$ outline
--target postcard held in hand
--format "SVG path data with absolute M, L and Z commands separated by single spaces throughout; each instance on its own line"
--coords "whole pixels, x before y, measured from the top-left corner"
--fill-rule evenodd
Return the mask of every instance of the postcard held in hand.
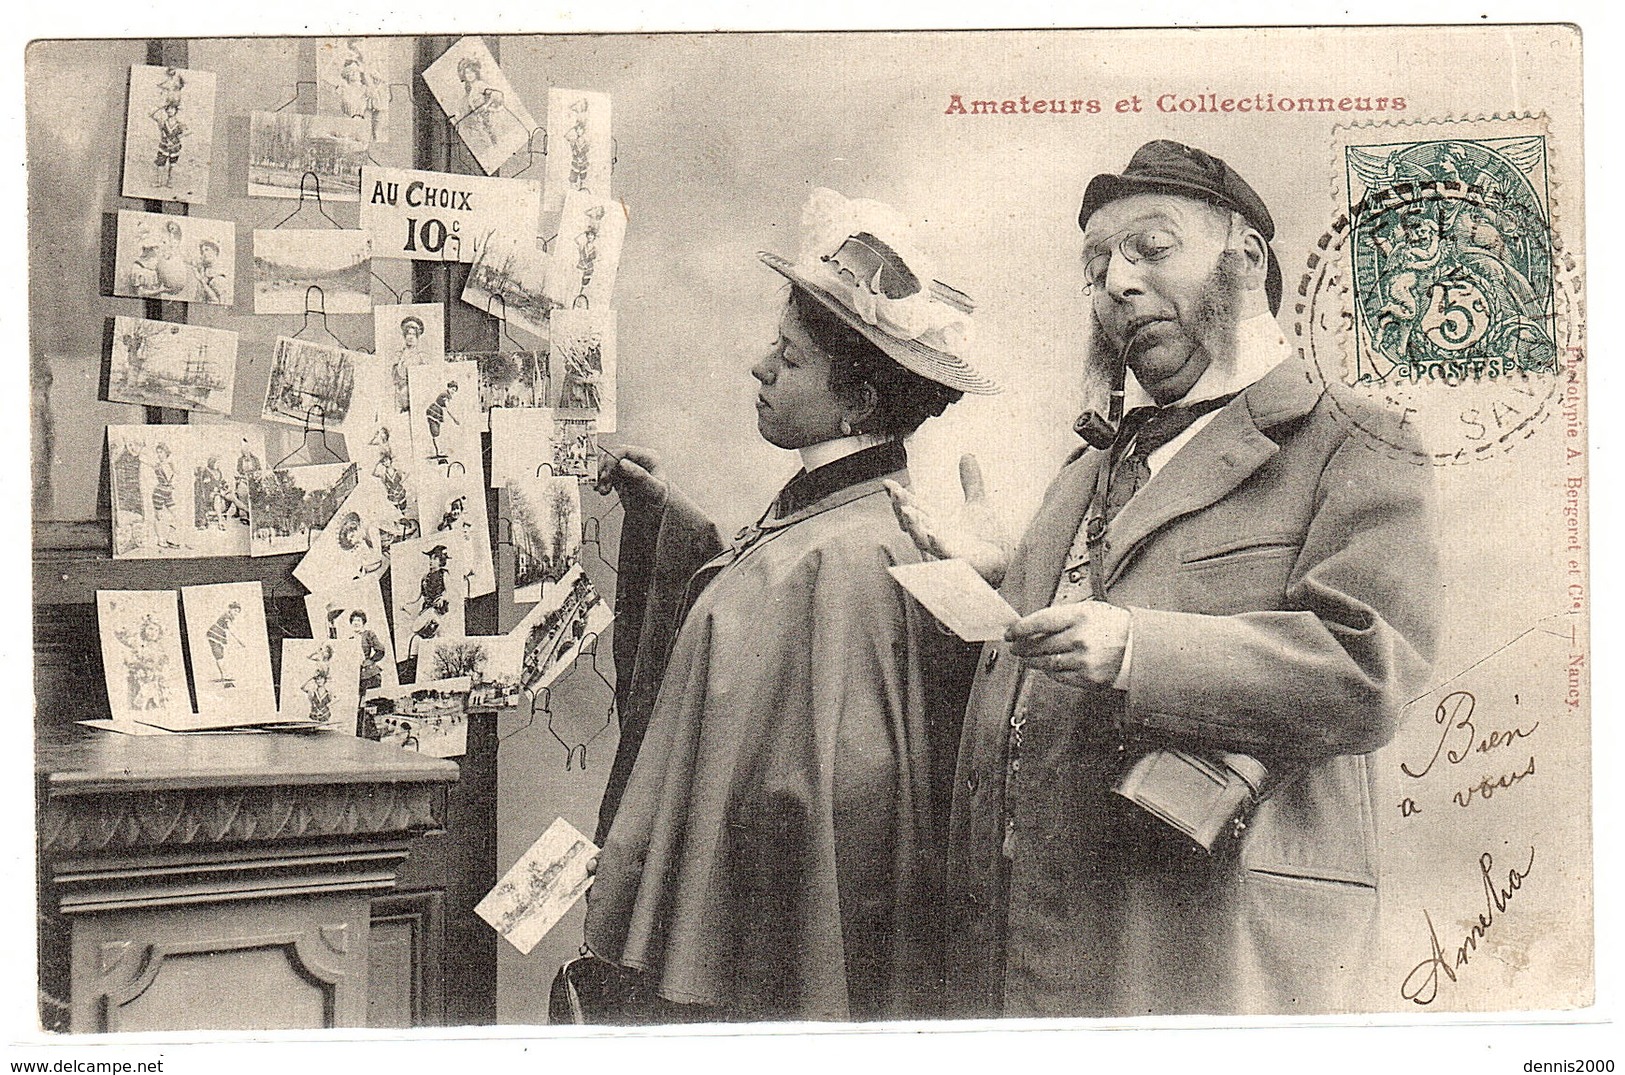
M 600 850 L 564 818 L 556 819 L 475 908 L 475 912 L 523 954 L 529 954 L 546 933 L 574 906 L 593 881 L 587 867 Z
M 937 619 L 962 639 L 969 642 L 997 641 L 1003 638 L 1006 628 L 1020 616 L 964 559 L 946 559 L 887 567 L 889 573 Z

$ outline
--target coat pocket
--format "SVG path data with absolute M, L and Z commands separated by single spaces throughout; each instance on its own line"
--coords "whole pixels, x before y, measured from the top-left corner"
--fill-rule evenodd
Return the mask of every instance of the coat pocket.
M 1187 547 L 1181 554 L 1176 584 L 1178 600 L 1183 611 L 1215 615 L 1224 615 L 1281 608 L 1284 603 L 1287 579 L 1300 547 L 1294 536 L 1283 534 L 1245 536 L 1199 546 Z
M 1366 971 L 1375 951 L 1378 906 L 1375 886 L 1257 870 L 1244 870 L 1242 885 L 1242 912 L 1239 918 L 1235 963 L 1239 980 L 1252 996 L 1251 1010 L 1309 1014 L 1360 1010 L 1368 987 Z

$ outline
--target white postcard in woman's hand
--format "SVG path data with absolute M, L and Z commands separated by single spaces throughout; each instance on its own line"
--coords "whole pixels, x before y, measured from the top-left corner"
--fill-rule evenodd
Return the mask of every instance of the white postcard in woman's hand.
M 889 567 L 889 571 L 898 582 L 944 625 L 965 641 L 982 642 L 1003 639 L 1006 628 L 1020 616 L 976 571 L 966 560 L 946 559 Z
M 475 908 L 475 912 L 521 952 L 528 955 L 543 936 L 573 907 L 592 882 L 587 866 L 600 850 L 563 818 L 556 819 Z

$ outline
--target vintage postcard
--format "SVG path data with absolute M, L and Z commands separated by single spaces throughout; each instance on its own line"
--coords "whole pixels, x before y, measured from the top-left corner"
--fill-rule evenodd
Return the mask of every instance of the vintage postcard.
M 407 370 L 411 408 L 411 432 L 415 466 L 425 482 L 431 477 L 446 478 L 483 474 L 480 433 L 485 426 L 478 406 L 478 371 L 471 362 L 439 362 L 412 367 Z
M 596 479 L 597 457 L 596 435 L 597 431 L 596 419 L 580 412 L 570 412 L 554 410 L 553 475 L 571 475 L 585 480 Z
M 304 553 L 310 549 L 313 535 L 329 525 L 339 507 L 357 486 L 356 467 L 352 463 L 336 462 L 274 469 L 263 472 L 249 485 L 250 554 L 258 556 Z
M 311 639 L 290 637 L 283 639 L 280 670 L 279 713 L 284 717 L 308 721 L 353 735 L 359 708 L 359 671 L 362 661 L 360 643 L 354 638 L 331 639 L 323 637 Z
M 214 72 L 164 66 L 135 65 L 130 68 L 122 190 L 124 197 L 201 205 L 206 204 L 213 156 L 216 80 Z
M 366 141 L 372 143 L 388 143 L 392 77 L 389 53 L 383 42 L 361 37 L 319 40 L 315 46 L 316 90 L 316 111 L 320 114 L 363 121 Z
M 425 70 L 422 76 L 462 140 L 486 173 L 493 174 L 515 153 L 526 147 L 538 126 L 524 102 L 520 99 L 482 39 L 477 36 L 462 37 Z
M 486 491 L 480 469 L 468 474 L 454 472 L 448 477 L 436 472 L 422 474 L 419 489 L 419 503 L 424 536 L 447 542 L 453 548 L 462 568 L 459 593 L 469 598 L 482 596 L 495 590 L 495 578 L 486 503 Z
M 272 359 L 272 366 L 261 416 L 265 420 L 317 430 L 339 431 L 347 419 L 353 398 L 357 366 L 371 356 L 336 346 L 290 337 L 277 337 Z
M 396 409 L 405 385 L 403 368 L 379 356 L 362 356 L 355 362 L 355 385 L 351 405 L 342 427 L 349 458 L 357 465 L 360 488 L 373 488 L 388 509 L 376 519 L 386 549 L 391 542 L 417 536 L 421 530 L 409 415 L 405 409 Z
M 559 305 L 547 287 L 555 258 L 547 252 L 539 241 L 527 233 L 490 232 L 482 236 L 475 245 L 475 260 L 464 286 L 461 300 L 505 321 L 505 328 L 522 329 L 547 341 L 549 335 L 548 314 Z
M 486 352 L 459 352 L 449 356 L 450 360 L 476 363 L 479 376 L 479 403 L 485 419 L 485 430 L 492 430 L 491 412 L 496 409 L 532 408 L 546 405 L 549 376 L 549 359 L 546 351 L 514 350 Z
M 235 300 L 236 233 L 233 221 L 125 210 L 118 210 L 112 294 L 125 297 L 231 306 Z
M 616 335 L 617 315 L 614 310 L 574 308 L 555 311 L 550 318 L 550 360 L 558 370 L 558 390 L 552 402 L 557 409 L 577 411 L 594 418 L 598 433 L 612 433 L 616 427 Z
M 358 685 L 362 693 L 380 687 L 393 687 L 399 683 L 392 639 L 379 578 L 371 577 L 351 582 L 330 590 L 310 593 L 304 598 L 312 637 L 319 639 L 352 639 L 357 642 L 359 653 Z
M 109 400 L 153 406 L 205 411 L 227 416 L 231 414 L 236 372 L 238 332 L 121 316 L 114 318 L 107 396 Z
M 528 955 L 542 938 L 586 892 L 593 881 L 588 866 L 600 850 L 562 817 L 554 821 L 477 906 L 474 911 L 523 954 Z
M 363 231 L 343 229 L 260 229 L 254 231 L 254 313 L 259 314 L 302 314 L 308 311 L 324 311 L 328 314 L 368 314 L 372 310 L 369 236 Z
M 375 483 L 360 483 L 352 474 L 342 483 L 350 488 L 348 493 L 321 529 L 311 531 L 308 551 L 293 571 L 294 577 L 311 592 L 329 590 L 354 581 L 381 575 L 387 567 L 388 544 L 382 538 L 382 527 L 396 522 L 395 512 Z M 356 464 L 330 464 L 357 469 Z
M 322 202 L 357 202 L 360 192 L 361 169 L 369 153 L 370 127 L 367 119 L 326 114 L 310 115 L 291 111 L 255 112 L 250 115 L 249 139 L 248 194 L 265 197 L 318 199 Z
M 1552 10 L 1551 25 L 1420 9 L 1398 24 L 1217 28 L 1212 10 L 1172 27 L 883 32 L 594 33 L 393 39 L 392 161 L 334 216 L 367 232 L 390 282 L 445 305 L 451 334 L 486 350 L 547 351 L 557 439 L 515 450 L 494 408 L 491 475 L 437 441 L 483 431 L 480 382 L 405 387 L 407 431 L 343 433 L 358 470 L 418 501 L 418 533 L 391 546 L 383 603 L 365 622 L 424 684 L 363 704 L 362 734 L 414 750 L 466 734 L 469 754 L 440 843 L 460 865 L 420 947 L 350 936 L 347 959 L 372 950 L 389 972 L 343 980 L 287 1023 L 544 1022 L 552 977 L 581 947 L 648 972 L 650 1020 L 951 1020 L 1064 1032 L 1134 1022 L 1135 1051 L 1191 1023 L 1271 1022 L 1268 1034 L 1199 1057 L 1199 1066 L 1289 1067 L 1254 1054 L 1289 1021 L 1458 1025 L 1478 1049 L 1510 1022 L 1550 1021 L 1565 1037 L 1619 1024 L 1612 915 L 1614 722 L 1590 704 L 1612 663 L 1591 577 L 1591 456 L 1612 430 L 1590 422 L 1589 328 L 1615 298 L 1592 278 L 1587 237 L 1609 250 L 1610 101 L 1611 19 Z M 207 466 L 154 426 L 116 446 L 105 506 L 88 490 L 96 473 L 104 319 L 203 291 L 251 260 L 202 250 L 206 220 L 125 213 L 103 296 L 79 294 L 121 194 L 129 73 L 147 44 L 33 40 L 27 58 L 36 600 L 69 599 L 89 569 L 120 590 L 213 566 L 85 559 L 64 544 L 107 523 L 127 555 L 184 555 L 203 528 L 250 546 L 238 448 L 224 440 Z M 529 952 L 457 938 L 499 872 L 467 884 L 475 864 L 513 864 L 560 814 L 584 834 L 608 822 L 591 895 Z M 543 579 L 516 632 L 535 725 L 503 740 L 497 796 L 474 687 L 434 686 L 430 643 L 513 624 L 505 602 L 475 602 L 482 550 Z M 181 66 L 216 70 L 221 105 L 315 107 L 315 40 L 194 39 Z M 597 475 L 599 429 L 615 454 L 661 461 L 653 481 L 620 469 L 607 495 L 578 490 L 596 548 L 560 557 L 550 538 L 564 511 L 517 517 L 512 489 Z M 333 407 L 338 372 L 316 363 L 281 376 L 243 325 L 193 306 L 193 322 L 244 332 L 236 413 L 275 375 L 284 435 Z M 553 86 L 611 97 L 610 190 L 571 189 L 573 114 L 553 115 Z M 97 942 L 40 962 L 41 1018 L 80 1030 L 115 1010 L 59 969 L 95 971 Z M 79 897 L 41 824 L 43 947 L 106 916 L 55 912 Z M 565 384 L 568 316 L 620 310 L 615 342 Z M 53 685 L 60 617 L 39 615 L 40 720 L 72 716 L 74 697 Z M 184 985 L 132 935 L 131 961 L 158 974 L 120 1029 Z M 1502 1055 L 1503 1066 L 1605 1064 L 1608 1052 L 1543 1046 Z M 109 692 L 145 706 L 132 645 L 111 640 Z M 221 128 L 209 207 L 250 161 Z M 242 1022 L 282 1019 L 292 995 L 274 983 L 242 1002 Z M 885 568 L 960 572 L 917 600 Z M 288 309 L 316 308 L 310 265 L 287 265 Z M 406 341 L 405 313 L 374 328 L 380 353 Z M 286 621 L 286 580 L 273 580 L 265 614 Z M 586 164 L 605 163 L 587 97 Z M 250 199 L 262 218 L 263 228 L 294 204 Z M 902 495 L 874 488 L 907 457 Z M 496 201 L 473 181 L 530 183 Z M 187 744 L 102 736 L 123 749 Z M 218 677 L 203 639 L 186 658 Z M 1434 1067 L 1473 1065 L 1457 1042 Z M 369 341 L 362 312 L 339 335 Z
M 614 618 L 612 611 L 577 564 L 570 569 L 556 587 L 546 587 L 543 600 L 533 608 L 511 633 L 525 639 L 521 682 L 526 689 L 535 692 L 549 686 L 573 662 L 587 642 L 608 629 Z
M 565 197 L 557 235 L 551 243 L 545 293 L 546 298 L 556 305 L 572 309 L 584 308 L 602 310 L 610 308 L 628 217 L 625 201 L 569 192 Z
M 251 547 L 250 507 L 253 486 L 266 469 L 265 429 L 259 425 L 235 422 L 189 424 L 187 441 L 193 477 L 193 508 L 194 530 L 190 540 L 201 556 L 249 555 Z
M 491 459 L 490 486 L 500 488 L 518 479 L 563 473 L 557 466 L 554 454 L 556 431 L 555 412 L 551 407 L 531 407 L 499 408 L 491 412 Z
M 474 262 L 479 244 L 490 234 L 536 237 L 540 231 L 541 183 L 534 179 L 493 177 L 368 165 L 363 171 L 360 227 L 370 233 L 374 257 L 434 261 Z
M 165 558 L 209 555 L 194 548 L 193 534 L 197 530 L 191 464 L 191 426 L 171 425 L 111 425 L 107 427 L 109 488 L 113 515 L 112 550 L 114 558 Z
M 358 734 L 363 737 L 433 757 L 444 758 L 462 757 L 467 751 L 467 705 L 471 684 L 468 676 L 430 681 L 423 680 L 393 688 L 382 688 L 372 691 L 364 698 Z
M 404 415 L 409 410 L 407 370 L 413 366 L 445 361 L 445 306 L 439 303 L 377 304 L 372 309 L 374 328 L 374 354 L 389 361 L 394 377 L 399 411 Z
M 544 189 L 544 211 L 560 212 L 567 192 L 579 192 L 603 198 L 609 197 L 612 170 L 611 101 L 608 94 L 581 90 L 550 88 L 548 92 L 547 167 Z
M 170 590 L 145 590 L 137 591 L 97 591 L 97 614 L 110 710 L 115 722 L 132 723 L 159 713 L 188 716 L 193 713 L 182 652 L 176 591 Z
M 520 674 L 524 647 L 522 638 L 511 635 L 496 636 L 444 637 L 427 641 L 420 652 L 417 677 L 419 681 L 467 676 L 471 682 L 466 708 L 471 712 L 517 707 L 520 702 Z
M 507 476 L 499 493 L 498 504 L 505 512 L 506 536 L 514 551 L 513 601 L 520 603 L 545 601 L 543 589 L 557 585 L 580 560 L 583 530 L 579 480 L 571 476 L 520 474 Z
M 464 634 L 464 603 L 468 596 L 468 576 L 472 570 L 458 557 L 463 543 L 446 541 L 443 535 L 430 534 L 421 538 L 400 542 L 391 548 L 389 580 L 396 657 L 403 662 L 417 659 L 423 641 L 442 636 L 460 636 Z
M 965 559 L 946 559 L 890 566 L 887 571 L 944 626 L 966 641 L 988 642 L 1001 640 L 1010 624 L 1020 617 Z
M 230 717 L 247 722 L 276 716 L 277 709 L 272 674 L 262 584 L 257 581 L 182 587 L 181 594 L 198 716 L 205 718 Z

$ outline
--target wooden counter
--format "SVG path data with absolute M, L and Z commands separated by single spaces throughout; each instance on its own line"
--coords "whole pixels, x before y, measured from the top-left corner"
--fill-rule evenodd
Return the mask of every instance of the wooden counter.
M 458 765 L 343 735 L 294 733 L 127 736 L 70 726 L 43 728 L 36 746 L 43 1014 L 47 1026 L 74 1031 L 274 1029 L 410 1024 L 422 1001 L 426 969 L 415 955 L 438 951 L 439 901 L 421 901 L 422 913 L 375 915 L 374 901 L 393 889 L 413 839 L 438 832 L 446 823 L 449 786 L 459 778 Z

